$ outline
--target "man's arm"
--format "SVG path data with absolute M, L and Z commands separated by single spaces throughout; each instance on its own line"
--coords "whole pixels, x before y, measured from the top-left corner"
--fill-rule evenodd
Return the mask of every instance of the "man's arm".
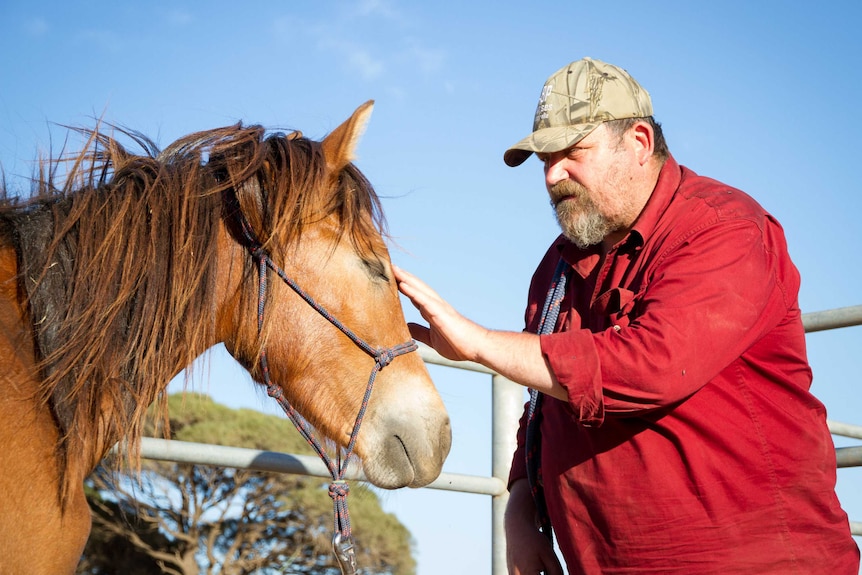
M 411 335 L 417 340 L 430 346 L 447 359 L 459 361 L 463 360 L 477 362 L 513 381 L 564 401 L 568 400 L 567 392 L 556 380 L 541 350 L 539 336 L 531 333 L 489 330 L 470 320 L 459 313 L 426 284 L 411 274 L 393 265 L 394 274 L 400 291 L 407 296 L 428 323 L 428 327 L 410 323 Z

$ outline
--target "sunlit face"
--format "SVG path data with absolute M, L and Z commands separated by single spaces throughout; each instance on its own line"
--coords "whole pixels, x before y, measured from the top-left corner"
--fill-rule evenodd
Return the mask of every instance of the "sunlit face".
M 546 184 L 557 219 L 564 235 L 571 241 L 582 248 L 598 244 L 616 232 L 629 228 L 641 209 L 633 199 L 630 172 L 633 155 L 623 142 L 602 125 L 578 143 L 564 151 L 537 155 L 544 164 Z

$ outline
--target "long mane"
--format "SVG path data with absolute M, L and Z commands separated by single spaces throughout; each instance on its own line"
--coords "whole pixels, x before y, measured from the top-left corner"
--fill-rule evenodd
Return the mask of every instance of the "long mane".
M 142 150 L 132 154 L 116 138 L 97 129 L 81 131 L 88 141 L 79 154 L 43 162 L 29 199 L 9 198 L 4 188 L 0 205 L 0 240 L 14 243 L 18 257 L 20 295 L 30 314 L 41 382 L 40 395 L 53 409 L 62 437 L 58 453 L 64 470 L 70 454 L 127 436 L 135 461 L 147 407 L 157 400 L 164 420 L 167 407 L 162 391 L 179 368 L 193 362 L 195 354 L 213 342 L 217 233 L 221 220 L 230 216 L 223 197 L 230 192 L 264 245 L 286 246 L 300 237 L 304 227 L 336 213 L 360 255 L 375 258 L 373 238 L 385 231 L 379 201 L 369 183 L 351 163 L 335 181 L 329 175 L 318 143 L 296 134 L 269 134 L 260 126 L 236 125 L 188 135 L 160 151 L 152 141 L 135 132 L 112 127 L 111 131 L 129 139 Z M 249 260 L 247 278 L 254 282 Z

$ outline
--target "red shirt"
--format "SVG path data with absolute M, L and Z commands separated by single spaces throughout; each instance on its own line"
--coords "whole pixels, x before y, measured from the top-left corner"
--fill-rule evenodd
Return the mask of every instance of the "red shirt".
M 542 412 L 542 469 L 549 512 L 558 543 L 571 573 L 602 574 L 858 574 L 859 552 L 835 493 L 836 459 L 823 405 L 809 391 L 812 379 L 797 296 L 801 279 L 788 254 L 782 227 L 745 193 L 694 173 L 669 158 L 651 197 L 630 233 L 600 262 L 598 247 L 582 251 L 561 236 L 548 251 L 533 277 L 526 314 L 527 330 L 535 333 L 547 289 L 560 256 L 574 267 L 556 333 L 541 337 L 541 348 L 556 378 L 568 393 L 568 403 L 546 396 Z M 509 482 L 526 476 L 523 448 L 523 419 Z

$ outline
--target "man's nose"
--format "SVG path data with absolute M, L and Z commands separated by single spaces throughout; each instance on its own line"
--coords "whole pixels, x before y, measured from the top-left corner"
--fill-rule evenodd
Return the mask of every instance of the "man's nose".
M 569 178 L 569 175 L 565 168 L 565 155 L 561 153 L 552 153 L 546 158 L 544 170 L 546 182 L 546 186 L 550 187 L 561 181 Z

